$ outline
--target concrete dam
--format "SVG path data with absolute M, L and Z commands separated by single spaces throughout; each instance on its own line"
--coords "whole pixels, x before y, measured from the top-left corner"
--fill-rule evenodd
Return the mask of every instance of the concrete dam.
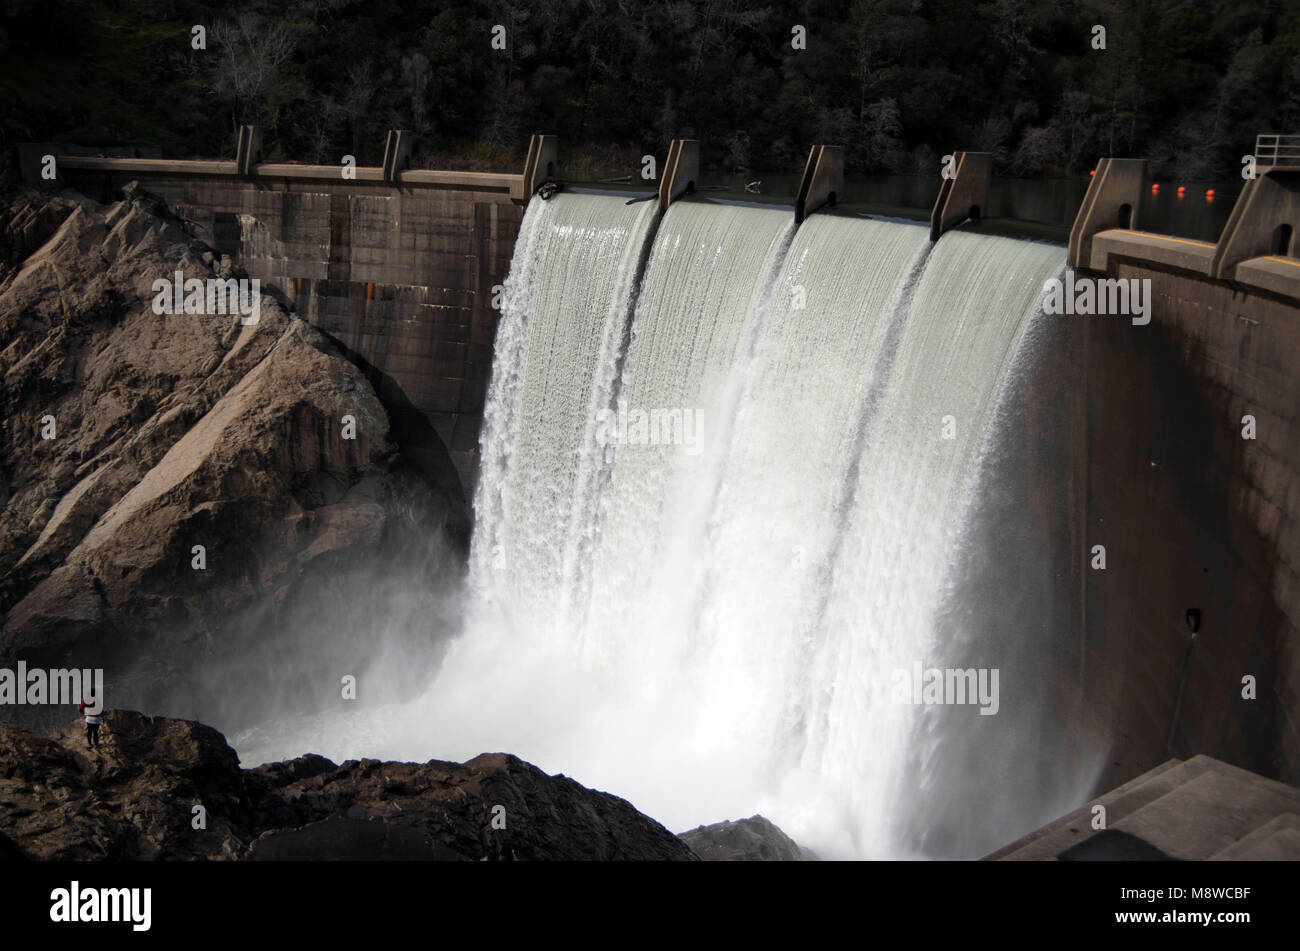
M 256 134 L 246 129 L 237 162 L 204 162 L 59 156 L 60 177 L 96 201 L 116 201 L 124 184 L 135 180 L 163 201 L 215 250 L 232 256 L 251 277 L 276 290 L 300 315 L 333 336 L 366 371 L 388 407 L 409 407 L 407 430 L 430 424 L 469 486 L 477 469 L 474 461 L 491 363 L 496 314 L 492 307 L 493 289 L 505 281 L 526 195 L 522 176 L 405 170 L 395 167 L 410 145 L 396 135 L 384 168 L 359 168 L 347 179 L 338 168 L 257 162 Z M 32 162 L 40 149 L 25 149 Z
M 105 201 L 134 179 L 345 347 L 391 407 L 430 427 L 450 452 L 476 505 L 466 628 L 420 706 L 446 729 L 433 736 L 397 707 L 359 731 L 339 722 L 240 751 L 256 760 L 314 750 L 328 755 L 467 756 L 498 746 L 616 791 L 673 827 L 761 810 L 799 840 L 830 855 L 977 857 L 1172 758 L 1205 754 L 1288 783 L 1300 783 L 1300 529 L 1298 340 L 1300 171 L 1279 151 L 1248 184 L 1217 244 L 1141 232 L 1142 162 L 1103 158 L 1065 245 L 1002 236 L 985 220 L 988 156 L 959 152 L 926 227 L 839 206 L 843 166 L 834 147 L 813 148 L 794 208 L 707 200 L 697 185 L 696 142 L 676 141 L 650 201 L 566 187 L 548 200 L 533 193 L 562 174 L 553 138 L 535 137 L 522 176 L 405 170 L 401 133 L 392 133 L 383 168 L 355 172 L 256 162 L 256 134 L 247 130 L 235 164 L 60 156 L 65 182 Z M 920 697 L 928 669 L 980 670 L 979 703 L 930 705 Z M 1074 305 L 1080 281 L 1096 289 L 1092 310 L 1055 311 L 1044 289 L 1053 282 Z M 1118 314 L 1094 305 L 1123 286 L 1135 295 Z

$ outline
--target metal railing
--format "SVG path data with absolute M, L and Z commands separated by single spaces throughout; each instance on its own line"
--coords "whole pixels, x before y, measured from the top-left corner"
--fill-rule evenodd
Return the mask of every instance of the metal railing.
M 1259 134 L 1256 139 L 1255 156 L 1257 167 L 1288 169 L 1300 169 L 1300 134 Z

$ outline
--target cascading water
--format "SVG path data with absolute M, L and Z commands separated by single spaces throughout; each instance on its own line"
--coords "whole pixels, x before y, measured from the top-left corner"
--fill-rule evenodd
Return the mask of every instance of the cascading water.
M 546 508 L 515 515 L 540 521 L 535 534 L 551 536 L 559 561 L 527 566 L 530 575 L 563 564 L 545 582 L 558 589 L 554 607 L 562 616 L 518 627 L 504 619 L 508 609 L 478 611 L 475 634 L 466 636 L 450 654 L 435 686 L 436 706 L 449 714 L 471 698 L 454 695 L 509 666 L 512 708 L 475 717 L 456 749 L 496 742 L 544 764 L 556 764 L 611 789 L 673 787 L 684 762 L 711 782 L 699 784 L 701 797 L 729 793 L 710 807 L 735 804 L 737 789 L 753 790 L 748 780 L 725 767 L 734 757 L 717 757 L 713 742 L 689 736 L 702 727 L 702 669 L 687 666 L 696 636 L 694 611 L 704 567 L 699 555 L 747 360 L 769 310 L 772 288 L 793 229 L 788 211 L 681 203 L 666 214 L 654 242 L 632 326 L 617 395 L 589 435 L 600 463 L 585 485 L 591 499 L 573 503 L 591 516 L 559 531 Z M 474 587 L 484 602 L 509 601 L 498 573 L 478 560 Z M 520 470 L 538 472 L 528 449 L 516 443 L 502 450 Z M 541 627 L 564 632 L 545 645 L 537 633 Z M 659 817 L 669 823 L 689 821 L 690 811 Z M 529 710 L 521 722 L 515 706 Z
M 895 668 L 952 666 L 977 654 L 986 632 L 958 625 L 951 580 L 965 559 L 980 557 L 967 522 L 1004 393 L 1045 281 L 1063 266 L 1061 248 L 956 232 L 931 245 L 924 227 L 896 222 L 813 215 L 793 236 L 788 211 L 688 203 L 674 204 L 653 233 L 654 207 L 611 198 L 564 194 L 529 206 L 507 285 L 485 423 L 465 626 L 424 698 L 243 753 L 246 759 L 301 753 L 458 759 L 501 749 L 619 794 L 673 829 L 762 812 L 800 841 L 830 856 L 973 855 L 1004 840 L 1004 826 L 958 834 L 974 779 L 998 785 L 1001 775 L 962 776 L 936 765 L 974 735 L 969 721 L 898 703 L 890 691 Z M 1005 662 L 1018 646 L 1004 638 L 990 661 Z M 634 286 L 647 241 L 650 254 L 639 290 Z M 1046 821 L 1029 803 L 1018 821 Z
M 676 680 L 673 670 L 651 670 L 686 647 L 680 636 L 693 624 L 690 613 L 694 580 L 703 569 L 698 553 L 736 400 L 743 365 L 768 311 L 777 268 L 795 229 L 788 212 L 683 203 L 669 210 L 659 231 L 640 295 L 617 401 L 601 436 L 607 462 L 590 565 L 580 575 L 590 577 L 585 615 L 569 619 L 584 632 L 586 651 L 604 657 L 606 670 L 619 664 L 651 692 Z
M 762 809 L 798 826 L 789 806 L 772 800 L 773 790 L 788 782 L 798 757 L 798 721 L 807 690 L 806 655 L 825 584 L 827 565 L 843 518 L 844 490 L 876 379 L 885 372 L 902 305 L 929 248 L 928 233 L 921 226 L 815 216 L 802 226 L 783 267 L 773 305 L 748 373 L 710 523 L 700 613 L 691 640 L 689 675 L 695 685 L 691 720 L 698 760 L 724 764 L 699 795 L 713 798 L 711 815 L 737 815 L 753 801 L 755 789 L 766 791 Z
M 506 287 L 496 349 L 496 366 L 485 414 L 482 467 L 470 580 L 480 592 L 490 585 L 502 596 L 496 603 L 536 624 L 561 621 L 568 592 L 561 587 L 568 526 L 585 522 L 586 485 L 600 454 L 591 437 L 596 411 L 608 404 L 641 250 L 655 216 L 652 204 L 629 206 L 617 198 L 568 194 L 552 202 L 534 201 L 526 214 Z
M 935 736 L 926 729 L 929 707 L 895 702 L 895 671 L 962 667 L 935 625 L 945 602 L 945 584 L 955 561 L 991 554 L 961 551 L 964 510 L 973 491 L 980 448 L 1043 286 L 1063 266 L 1060 248 L 957 232 L 943 237 L 931 256 L 910 306 L 895 359 L 865 440 L 844 539 L 831 570 L 832 579 L 807 678 L 812 688 L 801 769 L 820 778 L 824 810 L 843 810 L 836 824 L 849 831 L 858 854 L 884 856 L 923 851 L 924 835 L 912 826 L 913 809 L 926 792 L 927 769 L 936 753 Z M 951 803 L 959 807 L 974 785 L 953 792 Z M 949 817 L 929 815 L 928 823 L 941 824 Z M 973 705 L 958 713 L 979 718 Z

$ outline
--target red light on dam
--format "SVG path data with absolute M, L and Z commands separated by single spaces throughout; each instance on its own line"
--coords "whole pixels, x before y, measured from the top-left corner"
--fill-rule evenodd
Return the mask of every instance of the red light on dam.
M 1185 197 L 1186 190 L 1186 186 L 1179 186 L 1176 193 L 1178 198 L 1181 199 Z
M 1205 198 L 1207 203 L 1214 203 L 1216 193 L 1214 189 L 1208 189 L 1205 193 Z
M 1152 193 L 1158 193 L 1159 189 L 1159 184 L 1154 182 L 1151 186 Z

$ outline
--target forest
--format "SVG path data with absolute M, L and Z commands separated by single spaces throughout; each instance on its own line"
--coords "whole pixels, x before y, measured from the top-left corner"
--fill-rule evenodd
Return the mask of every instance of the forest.
M 173 158 L 232 156 L 239 124 L 261 125 L 268 159 L 335 164 L 348 154 L 377 165 L 389 127 L 416 133 L 415 164 L 430 167 L 515 170 L 533 131 L 559 134 L 566 167 L 576 172 L 633 168 L 642 153 L 661 154 L 672 137 L 699 137 L 706 167 L 733 172 L 800 169 L 810 143 L 842 144 L 849 172 L 927 173 L 938 169 L 940 155 L 958 148 L 990 151 L 1002 176 L 1077 174 L 1103 155 L 1148 157 L 1156 175 L 1202 182 L 1236 175 L 1258 132 L 1300 132 L 1300 2 L 1293 0 L 873 0 L 746 3 L 735 0 L 449 0 L 247 0 L 237 4 L 187 0 L 7 0 L 0 12 L 0 147 L 23 141 L 60 141 L 92 146 L 145 145 Z

